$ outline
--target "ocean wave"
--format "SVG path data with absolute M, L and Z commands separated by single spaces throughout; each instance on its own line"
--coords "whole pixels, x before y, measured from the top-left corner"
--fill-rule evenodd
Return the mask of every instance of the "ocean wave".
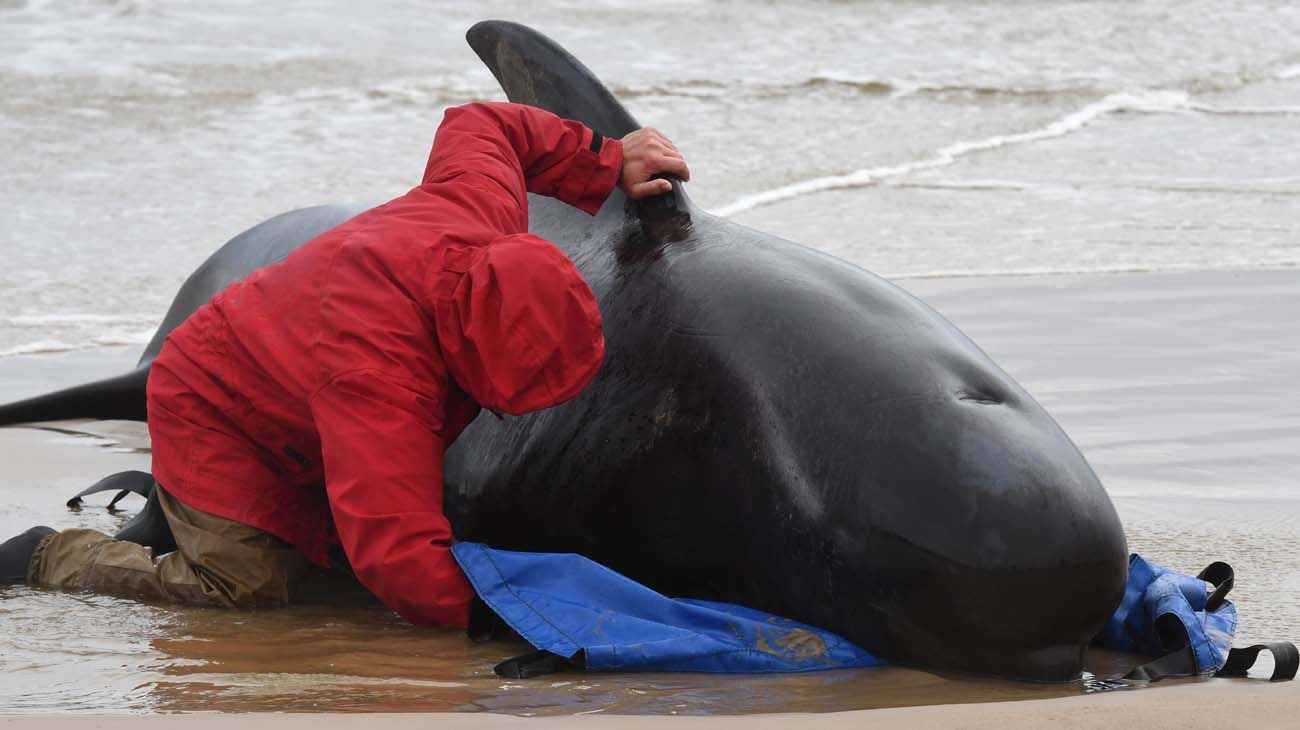
M 917 189 L 990 191 L 1026 191 L 1104 189 L 1110 190 L 1121 189 L 1176 193 L 1209 193 L 1233 195 L 1300 196 L 1300 177 L 1280 177 L 1231 180 L 1211 178 L 1199 178 L 1070 180 L 957 179 L 883 180 L 880 184 L 898 188 Z
M 1294 105 L 1287 105 L 1263 107 L 1225 107 L 1196 103 L 1188 105 L 1188 109 L 1206 114 L 1234 116 L 1287 116 L 1300 114 L 1300 106 Z
M 766 96 L 791 96 L 812 90 L 834 88 L 858 92 L 864 95 L 897 98 L 916 96 L 971 96 L 985 98 L 1049 98 L 1079 96 L 1098 96 L 1113 92 L 1122 81 L 1104 70 L 1078 72 L 1039 78 L 921 78 L 863 76 L 835 69 L 822 69 L 802 78 L 768 82 L 739 79 L 720 81 L 716 79 L 690 78 L 670 80 L 647 85 L 611 84 L 610 89 L 617 98 L 658 97 L 680 97 L 713 98 L 735 95 Z M 1300 78 L 1300 63 L 1279 68 L 1264 66 L 1230 72 L 1169 79 L 1158 83 L 1162 86 L 1177 87 L 1196 94 L 1226 93 L 1262 82 Z M 1142 81 L 1131 79 L 1129 85 L 1144 85 Z
M 661 97 L 715 98 L 735 95 L 766 96 L 786 96 L 823 88 L 837 88 L 854 91 L 863 95 L 900 98 L 918 95 L 966 95 L 984 97 L 1044 97 L 1062 95 L 1099 94 L 1101 88 L 1092 80 L 1063 83 L 1046 83 L 1042 85 L 1006 85 L 952 82 L 931 82 L 854 76 L 826 70 L 802 79 L 771 83 L 742 81 L 722 82 L 710 79 L 685 79 L 647 85 L 610 85 L 611 92 L 618 98 Z
M 788 86 L 792 89 L 811 89 L 825 87 L 835 87 L 851 89 L 870 95 L 886 95 L 898 98 L 920 95 L 962 95 L 982 97 L 1051 97 L 1065 95 L 1099 94 L 1102 88 L 1095 79 L 1087 78 L 1066 81 L 1046 82 L 1036 85 L 983 83 L 920 81 L 901 79 L 880 79 L 840 74 L 832 71 L 826 71 Z
M 893 187 L 904 188 L 935 189 L 1016 191 L 1040 189 L 1046 186 L 1041 183 L 1036 182 L 1000 179 L 940 179 L 936 180 L 910 181 L 882 181 L 882 184 L 887 184 Z
M 157 325 L 162 319 L 156 315 L 146 314 L 102 314 L 80 313 L 53 313 L 51 314 L 29 314 L 0 317 L 0 322 L 19 327 L 73 326 L 86 325 L 143 325 L 148 324 Z
M 0 357 L 5 357 L 66 352 L 84 349 L 92 345 L 85 343 L 79 345 L 57 340 L 39 340 L 32 342 L 25 343 L 0 350 Z
M 6 357 L 78 351 L 102 347 L 144 345 L 151 341 L 157 328 L 158 318 L 151 316 L 126 317 L 114 315 L 28 315 L 0 318 L 1 322 L 24 328 L 39 325 L 60 331 L 58 337 L 46 337 L 16 344 L 0 350 L 0 357 Z
M 882 278 L 900 281 L 916 279 L 951 278 L 1018 277 L 1101 275 L 1144 274 L 1157 273 L 1185 273 L 1211 270 L 1216 271 L 1273 271 L 1300 267 L 1300 259 L 1247 264 L 1208 266 L 1204 263 L 1152 265 L 1133 264 L 1087 267 L 1031 267 L 981 270 L 959 269 L 939 269 L 920 271 L 888 273 L 879 274 Z
M 0 350 L 0 358 L 73 352 L 88 350 L 104 347 L 126 346 L 143 344 L 147 343 L 148 339 L 141 340 L 137 338 L 107 336 L 93 338 L 89 341 L 73 342 L 68 342 L 60 340 L 40 340 L 21 344 Z
M 148 344 L 152 339 L 157 329 L 152 327 L 144 330 L 118 331 L 113 331 L 95 335 L 92 339 L 93 344 L 97 346 L 138 345 Z
M 1023 132 L 997 135 L 977 140 L 957 142 L 940 148 L 930 157 L 894 165 L 859 169 L 843 174 L 817 177 L 744 196 L 713 211 L 717 216 L 728 217 L 760 207 L 807 195 L 833 190 L 869 186 L 884 179 L 922 170 L 948 166 L 973 153 L 1060 137 L 1082 129 L 1098 119 L 1119 112 L 1166 112 L 1189 108 L 1189 94 L 1180 90 L 1149 90 L 1113 94 L 1058 119 L 1043 127 Z

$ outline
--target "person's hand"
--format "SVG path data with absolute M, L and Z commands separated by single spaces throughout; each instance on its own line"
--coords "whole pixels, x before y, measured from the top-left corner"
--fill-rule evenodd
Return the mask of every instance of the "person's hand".
M 650 180 L 653 176 L 661 173 L 675 176 L 684 181 L 689 180 L 690 174 L 684 158 L 669 139 L 655 129 L 647 127 L 631 132 L 622 138 L 623 161 L 619 187 L 633 200 L 670 192 L 672 183 L 664 179 Z

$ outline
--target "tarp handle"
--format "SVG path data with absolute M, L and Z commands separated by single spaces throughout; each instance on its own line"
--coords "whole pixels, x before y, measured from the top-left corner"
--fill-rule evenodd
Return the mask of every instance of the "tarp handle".
M 1169 676 L 1194 676 L 1199 674 L 1195 653 L 1185 627 L 1180 620 L 1161 622 L 1162 616 L 1157 619 L 1157 627 L 1163 636 L 1181 637 L 1181 641 L 1165 641 L 1166 646 L 1179 644 L 1179 648 L 1152 661 L 1134 668 L 1125 678 L 1153 682 Z M 1225 662 L 1215 675 L 1225 677 L 1246 677 L 1261 651 L 1268 650 L 1273 656 L 1275 664 L 1270 681 L 1284 681 L 1294 679 L 1300 666 L 1300 652 L 1291 642 L 1270 642 L 1243 648 L 1231 648 Z M 1233 587 L 1235 578 L 1233 569 L 1225 562 L 1217 561 L 1207 566 L 1197 575 L 1199 579 L 1215 585 L 1215 589 L 1207 598 L 1205 611 L 1213 611 L 1220 607 Z
M 1212 612 L 1220 607 L 1233 587 L 1235 579 L 1234 572 L 1230 565 L 1221 561 L 1216 561 L 1207 566 L 1197 575 L 1198 579 L 1215 585 L 1215 589 L 1207 598 L 1205 610 Z
M 1194 676 L 1198 673 L 1194 651 L 1189 641 L 1183 648 L 1136 667 L 1123 678 L 1131 680 L 1155 682 L 1167 677 L 1179 677 Z
M 1294 679 L 1300 666 L 1300 652 L 1294 644 L 1289 642 L 1268 642 L 1244 648 L 1232 648 L 1223 667 L 1217 672 L 1216 676 L 1237 677 L 1245 677 L 1249 669 L 1253 666 L 1261 651 L 1267 650 L 1272 654 L 1275 663 L 1270 681 L 1285 681 Z

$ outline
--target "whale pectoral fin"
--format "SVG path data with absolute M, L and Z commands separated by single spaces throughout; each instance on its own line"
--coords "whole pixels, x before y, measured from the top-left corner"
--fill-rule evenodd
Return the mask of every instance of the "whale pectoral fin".
M 162 554 L 176 550 L 175 541 L 157 496 L 156 483 L 150 473 L 139 471 L 124 471 L 105 477 L 68 500 L 66 504 L 70 508 L 79 508 L 83 498 L 89 495 L 114 490 L 118 492 L 109 503 L 108 508 L 112 512 L 119 501 L 129 494 L 138 494 L 146 499 L 145 506 L 114 535 L 114 539 L 134 542 L 152 548 L 156 554 Z
M 155 555 L 160 555 L 175 551 L 177 547 L 174 535 L 160 503 L 157 490 L 151 491 L 143 508 L 133 517 L 114 535 L 114 539 L 136 543 L 153 549 Z
M 93 494 L 110 491 L 116 491 L 120 492 L 110 501 L 108 508 L 113 510 L 119 501 L 129 494 L 134 493 L 148 499 L 154 491 L 155 483 L 151 473 L 139 471 L 125 471 L 105 477 L 68 500 L 65 505 L 71 508 L 79 508 L 84 497 Z
M 591 71 L 554 41 L 529 27 L 505 21 L 481 21 L 470 28 L 466 36 L 468 43 L 497 79 L 510 101 L 543 108 L 565 118 L 577 120 L 607 137 L 619 138 L 641 127 Z
M 125 497 L 133 493 L 131 490 L 121 490 L 111 499 L 106 509 L 111 512 L 116 511 L 117 504 Z

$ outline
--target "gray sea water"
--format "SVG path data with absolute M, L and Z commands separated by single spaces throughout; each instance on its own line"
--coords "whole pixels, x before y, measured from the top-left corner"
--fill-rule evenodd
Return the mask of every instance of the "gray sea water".
M 887 276 L 1278 267 L 1300 263 L 1300 233 L 1294 223 L 1300 186 L 1300 5 L 1285 2 L 722 2 L 605 0 L 504 2 L 257 2 L 233 0 L 2 0 L 0 18 L 0 356 L 144 342 L 187 272 L 230 236 L 268 216 L 302 205 L 396 196 L 416 182 L 443 108 L 471 100 L 504 97 L 462 38 L 471 23 L 490 16 L 523 21 L 553 36 L 593 69 L 641 120 L 672 135 L 693 164 L 692 197 L 706 208 L 843 257 Z

